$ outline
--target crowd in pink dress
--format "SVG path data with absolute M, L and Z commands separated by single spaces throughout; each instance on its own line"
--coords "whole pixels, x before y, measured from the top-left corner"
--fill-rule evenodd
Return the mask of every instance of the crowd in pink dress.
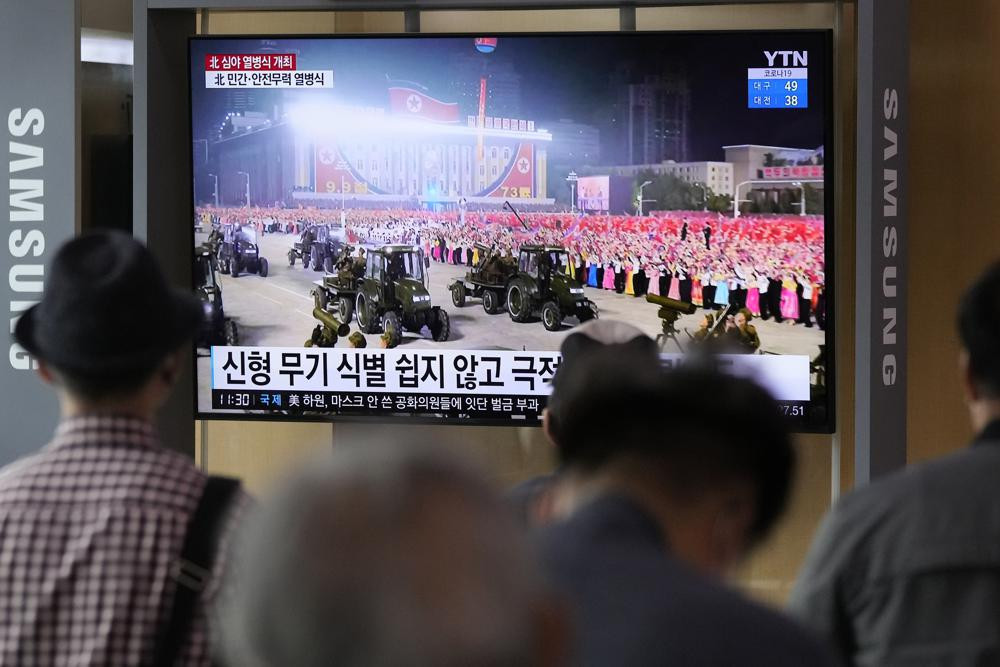
M 504 211 L 437 212 L 408 209 L 250 208 L 199 208 L 198 222 L 255 224 L 261 232 L 299 233 L 311 224 L 339 223 L 344 215 L 347 241 L 366 243 L 404 243 L 421 245 L 431 258 L 439 262 L 470 265 L 478 258 L 477 244 L 514 255 L 522 244 L 539 243 L 564 246 L 569 252 L 572 275 L 587 286 L 639 297 L 651 292 L 712 310 L 732 306 L 748 309 L 755 317 L 826 327 L 824 218 L 820 216 L 776 215 L 750 215 L 734 218 L 711 212 L 671 211 L 642 216 L 614 215 L 584 215 L 565 212 L 524 212 L 519 217 Z

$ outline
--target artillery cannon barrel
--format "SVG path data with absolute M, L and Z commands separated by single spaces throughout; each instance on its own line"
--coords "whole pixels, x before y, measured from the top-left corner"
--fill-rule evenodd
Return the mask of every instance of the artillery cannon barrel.
M 693 314 L 698 310 L 694 304 L 665 297 L 653 294 L 646 294 L 646 301 L 683 314 Z
M 321 308 L 315 307 L 313 310 L 313 316 L 325 326 L 336 333 L 338 337 L 346 337 L 350 332 L 350 325 L 342 323 L 330 314 Z

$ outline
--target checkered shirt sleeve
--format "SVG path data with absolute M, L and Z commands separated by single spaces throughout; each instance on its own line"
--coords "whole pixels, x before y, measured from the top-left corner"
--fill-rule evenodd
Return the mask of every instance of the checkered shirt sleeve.
M 0 470 L 0 665 L 33 666 L 142 665 L 151 663 L 157 634 L 168 612 L 176 585 L 170 574 L 182 548 L 188 524 L 207 480 L 188 458 L 160 447 L 149 423 L 125 417 L 93 416 L 65 420 L 59 425 L 54 438 L 42 451 Z M 217 559 L 214 579 L 203 593 L 180 664 L 197 666 L 210 664 L 207 611 L 217 590 L 225 558 Z

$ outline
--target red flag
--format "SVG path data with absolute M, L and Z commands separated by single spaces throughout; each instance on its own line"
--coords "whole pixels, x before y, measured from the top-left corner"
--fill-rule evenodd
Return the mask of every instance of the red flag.
M 444 103 L 416 89 L 407 87 L 390 87 L 389 91 L 391 112 L 396 114 L 439 123 L 459 123 L 459 105 L 455 103 Z

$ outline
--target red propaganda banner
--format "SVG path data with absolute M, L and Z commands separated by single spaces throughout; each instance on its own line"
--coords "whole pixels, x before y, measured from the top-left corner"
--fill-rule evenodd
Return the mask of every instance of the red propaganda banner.
M 762 167 L 763 179 L 786 179 L 790 178 L 813 179 L 822 179 L 824 176 L 824 167 L 821 165 L 794 165 L 790 166 L 770 167 Z
M 355 177 L 337 146 L 320 144 L 316 146 L 315 159 L 315 192 L 320 193 L 363 194 L 368 193 L 367 184 Z
M 405 87 L 390 87 L 389 91 L 391 112 L 397 115 L 401 115 L 439 123 L 458 123 L 460 119 L 459 107 L 458 103 L 447 103 L 436 99 L 417 89 Z
M 533 144 L 521 142 L 512 162 L 507 168 L 507 172 L 500 184 L 486 196 L 492 197 L 522 199 L 528 199 L 534 197 L 534 159 Z
M 205 71 L 295 71 L 297 67 L 297 58 L 295 54 L 207 54 L 205 58 Z

